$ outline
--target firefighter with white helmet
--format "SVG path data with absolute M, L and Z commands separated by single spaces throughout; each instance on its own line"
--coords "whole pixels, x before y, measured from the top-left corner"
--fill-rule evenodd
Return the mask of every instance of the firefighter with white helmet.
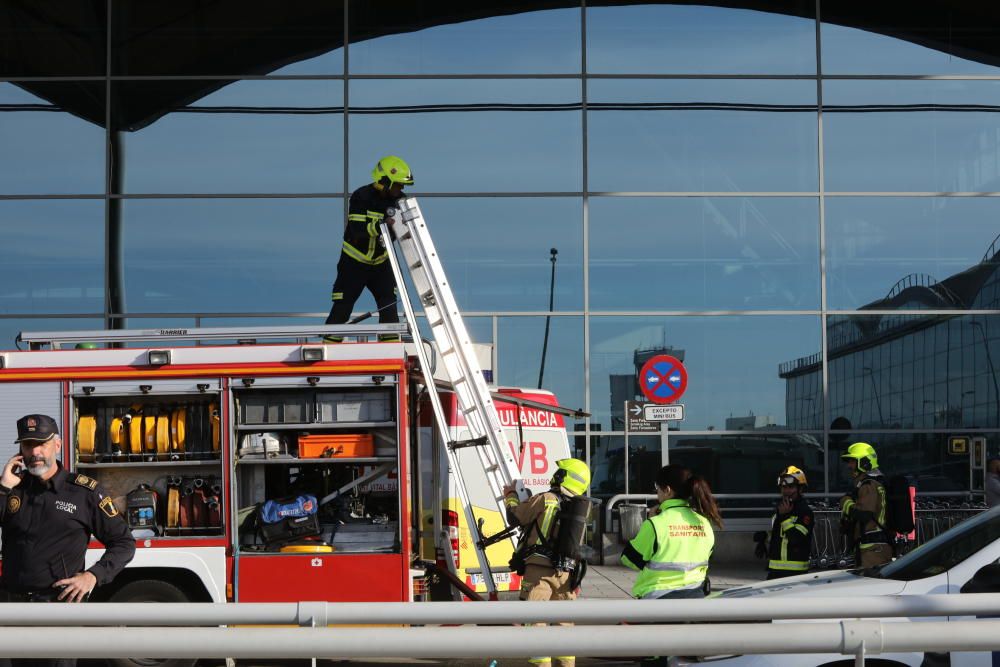
M 520 502 L 515 494 L 513 486 L 505 486 L 504 491 L 508 522 L 524 528 L 524 536 L 511 562 L 512 569 L 522 574 L 520 599 L 533 601 L 552 600 L 574 600 L 585 569 L 585 562 L 569 553 L 574 545 L 578 548 L 582 540 L 590 504 L 586 496 L 592 475 L 586 463 L 578 459 L 569 458 L 556 461 L 557 469 L 551 480 L 549 490 Z M 531 664 L 540 667 L 551 667 L 553 658 L 536 656 L 529 659 Z M 564 667 L 573 667 L 576 658 L 572 656 L 556 656 L 554 664 Z
M 337 267 L 337 276 L 332 289 L 333 306 L 327 319 L 326 324 L 342 324 L 347 322 L 354 306 L 362 291 L 366 288 L 373 294 L 379 314 L 379 322 L 383 324 L 399 323 L 396 307 L 396 285 L 388 259 L 385 242 L 381 237 L 379 228 L 388 210 L 404 195 L 403 188 L 414 183 L 412 171 L 404 160 L 396 156 L 386 156 L 379 160 L 372 172 L 372 182 L 354 191 L 351 196 L 341 252 Z M 340 342 L 342 337 L 326 337 L 326 342 Z M 398 340 L 398 336 L 382 336 L 381 340 Z
M 781 496 L 776 505 L 776 511 L 773 518 L 768 543 L 765 550 L 764 541 L 769 535 L 762 531 L 754 536 L 758 541 L 758 554 L 762 556 L 766 553 L 768 560 L 767 579 L 774 579 L 808 572 L 814 522 L 814 515 L 804 496 L 808 484 L 805 472 L 796 466 L 790 465 L 783 469 L 776 480 Z
M 892 560 L 892 549 L 890 538 L 885 529 L 887 524 L 887 498 L 885 478 L 879 467 L 876 451 L 868 442 L 854 442 L 841 457 L 848 466 L 855 483 L 851 493 L 840 498 L 842 525 L 857 546 L 859 564 L 864 568 L 885 564 Z

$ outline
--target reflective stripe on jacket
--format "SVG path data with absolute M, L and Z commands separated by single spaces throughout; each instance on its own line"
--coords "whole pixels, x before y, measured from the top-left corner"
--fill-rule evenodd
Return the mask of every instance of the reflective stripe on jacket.
M 386 261 L 387 253 L 384 244 L 380 241 L 379 226 L 384 218 L 387 209 L 395 204 L 394 200 L 382 196 L 374 186 L 370 184 L 358 189 L 351 195 L 348 212 L 347 224 L 344 232 L 343 253 L 358 262 L 370 265 L 377 265 Z
M 637 598 L 657 598 L 665 591 L 700 588 L 707 574 L 708 562 L 714 547 L 714 533 L 708 519 L 694 511 L 686 500 L 670 499 L 660 504 L 660 513 L 643 522 L 637 535 L 625 548 L 621 557 L 621 563 L 627 567 L 641 571 L 636 580 L 632 593 Z
M 808 570 L 812 541 L 812 534 L 814 522 L 813 513 L 805 499 L 800 496 L 793 505 L 790 513 L 786 515 L 775 514 L 772 520 L 770 540 L 768 553 L 769 559 L 768 568 L 772 570 L 793 571 L 804 572 Z
M 867 549 L 877 544 L 886 544 L 890 539 L 883 529 L 886 524 L 886 489 L 881 472 L 875 470 L 860 477 L 851 496 L 842 499 L 842 516 L 854 526 L 852 534 L 858 541 L 860 549 Z
M 553 536 L 552 532 L 561 502 L 560 496 L 550 490 L 544 493 L 533 495 L 523 502 L 519 501 L 515 495 L 509 495 L 505 497 L 508 522 L 527 528 L 525 539 L 519 546 L 518 551 L 532 549 L 534 553 L 527 557 L 527 562 L 549 565 L 551 561 L 546 555 L 533 550 L 538 547 L 542 547 L 541 551 L 547 551 L 546 545 Z

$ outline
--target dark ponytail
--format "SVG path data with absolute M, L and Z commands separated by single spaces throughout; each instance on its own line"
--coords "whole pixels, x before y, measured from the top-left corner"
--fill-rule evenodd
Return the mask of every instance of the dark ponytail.
M 689 469 L 676 464 L 672 464 L 663 467 L 658 473 L 656 479 L 657 486 L 662 489 L 670 488 L 674 491 L 675 497 L 688 501 L 694 510 L 705 517 L 716 527 L 720 529 L 724 526 L 718 505 L 706 480 L 692 473 Z

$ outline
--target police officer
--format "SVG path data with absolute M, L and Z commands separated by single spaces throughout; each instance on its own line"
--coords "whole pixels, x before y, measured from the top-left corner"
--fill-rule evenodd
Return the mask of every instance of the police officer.
M 368 288 L 375 299 L 379 314 L 379 322 L 383 324 L 398 323 L 395 280 L 387 260 L 387 250 L 379 229 L 388 208 L 393 207 L 404 194 L 403 187 L 414 184 L 412 172 L 405 161 L 395 156 L 386 156 L 379 160 L 372 172 L 373 182 L 354 191 L 351 195 L 341 254 L 337 267 L 337 275 L 332 290 L 333 305 L 326 324 L 342 324 L 347 322 L 353 308 L 363 289 Z M 326 342 L 341 342 L 343 337 L 325 337 Z M 399 340 L 398 336 L 380 336 L 380 340 Z
M 534 495 L 522 502 L 516 497 L 512 486 L 505 486 L 504 491 L 508 523 L 526 528 L 525 535 L 517 550 L 516 558 L 522 559 L 525 564 L 521 585 L 520 599 L 532 601 L 551 600 L 576 600 L 578 582 L 574 578 L 575 572 L 557 568 L 558 555 L 554 553 L 554 542 L 557 525 L 556 519 L 563 499 L 586 495 L 592 475 L 586 463 L 578 459 L 570 458 L 556 461 L 557 469 L 550 482 L 550 489 L 543 493 Z M 562 667 L 574 667 L 575 656 L 556 656 L 555 663 Z M 540 667 L 550 667 L 553 662 L 551 657 L 531 657 L 529 662 Z
M 767 579 L 774 579 L 808 572 L 814 522 L 814 515 L 803 495 L 807 486 L 806 474 L 796 466 L 787 466 L 780 474 L 777 481 L 781 497 L 776 506 L 776 512 L 772 520 L 769 543 L 767 548 L 768 564 Z
M 854 442 L 841 457 L 848 466 L 855 483 L 851 493 L 840 498 L 842 524 L 857 546 L 857 559 L 863 569 L 887 563 L 892 559 L 892 549 L 886 529 L 886 495 L 885 478 L 879 468 L 876 451 L 870 444 L 863 442 Z
M 0 599 L 9 602 L 82 602 L 96 586 L 110 582 L 134 556 L 135 542 L 124 519 L 96 481 L 86 476 L 67 472 L 56 459 L 62 444 L 56 422 L 48 415 L 30 414 L 17 421 L 17 428 L 20 451 L 7 462 L 0 476 L 0 520 L 3 562 Z M 85 570 L 85 556 L 92 533 L 107 549 L 96 564 Z M 75 665 L 75 660 L 31 661 L 26 664 Z M 17 667 L 20 660 L 14 659 L 11 664 Z

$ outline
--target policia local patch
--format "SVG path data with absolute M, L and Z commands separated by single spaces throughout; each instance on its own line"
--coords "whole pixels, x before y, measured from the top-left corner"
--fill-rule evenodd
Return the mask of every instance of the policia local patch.
M 104 497 L 99 504 L 100 509 L 110 518 L 116 517 L 119 513 L 111 497 Z

